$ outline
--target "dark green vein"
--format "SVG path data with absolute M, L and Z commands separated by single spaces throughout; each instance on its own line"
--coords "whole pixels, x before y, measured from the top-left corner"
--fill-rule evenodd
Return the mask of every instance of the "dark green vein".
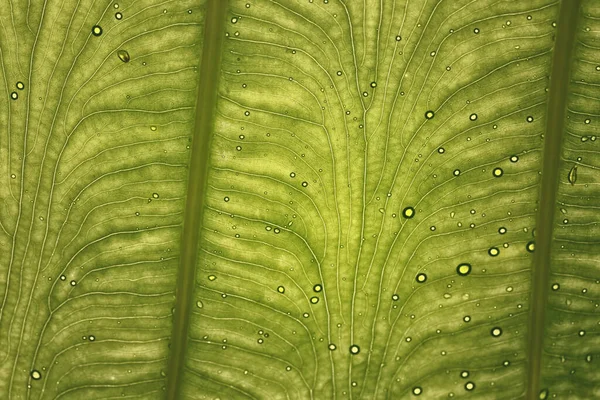
M 541 375 L 544 327 L 548 293 L 552 233 L 556 203 L 556 195 L 559 181 L 558 168 L 565 119 L 567 95 L 570 78 L 570 70 L 572 62 L 572 50 L 574 46 L 575 34 L 579 12 L 580 0 L 561 0 L 560 11 L 552 64 L 544 145 L 542 173 L 536 234 L 536 249 L 533 259 L 532 293 L 530 311 L 530 323 L 528 335 L 528 377 L 526 398 L 530 400 L 539 399 Z
M 171 338 L 167 380 L 167 400 L 178 400 L 182 382 L 188 336 L 189 323 L 195 279 L 200 229 L 203 214 L 209 158 L 209 152 L 212 135 L 220 69 L 220 65 L 225 19 L 228 2 L 224 0 L 208 0 L 204 19 L 205 23 L 204 37 L 196 106 L 195 128 L 193 137 L 188 180 L 188 190 L 183 229 L 180 266 L 178 275 L 173 330 Z

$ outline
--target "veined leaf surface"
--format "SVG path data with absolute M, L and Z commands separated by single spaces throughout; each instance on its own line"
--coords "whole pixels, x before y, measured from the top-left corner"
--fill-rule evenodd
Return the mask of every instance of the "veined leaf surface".
M 509 1 L 237 0 L 34 2 L 5 2 L 0 15 L 0 161 L 0 272 L 0 394 L 6 399 L 157 398 L 240 399 L 438 399 L 451 397 L 470 399 L 588 399 L 600 396 L 599 351 L 600 247 L 598 243 L 599 154 L 600 6 L 595 2 Z

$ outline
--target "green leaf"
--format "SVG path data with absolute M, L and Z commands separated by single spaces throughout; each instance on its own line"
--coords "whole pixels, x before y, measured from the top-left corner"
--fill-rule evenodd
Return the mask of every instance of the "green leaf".
M 597 138 L 600 134 L 600 5 L 593 0 L 508 2 L 496 1 L 210 0 L 79 2 L 33 2 L 19 0 L 6 3 L 0 14 L 0 262 L 0 397 L 8 399 L 157 398 L 222 399 L 522 399 L 591 399 L 600 396 L 600 241 L 600 157 Z

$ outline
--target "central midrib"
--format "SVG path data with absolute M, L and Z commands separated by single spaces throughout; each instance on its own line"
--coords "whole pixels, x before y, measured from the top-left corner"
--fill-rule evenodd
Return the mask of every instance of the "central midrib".
M 211 138 L 213 134 L 213 124 L 216 104 L 225 19 L 228 6 L 228 0 L 208 0 L 204 17 L 205 24 L 201 64 L 199 72 L 198 92 L 196 104 L 195 125 L 192 142 L 188 180 L 188 187 L 181 247 L 180 263 L 177 281 L 176 300 L 168 366 L 166 398 L 172 400 L 180 398 L 188 337 L 189 323 L 194 290 L 200 228 L 202 223 Z
M 567 94 L 570 78 L 570 70 L 572 62 L 572 50 L 574 43 L 580 4 L 580 0 L 561 0 L 559 18 L 552 63 L 545 135 L 544 140 L 543 161 L 536 234 L 536 251 L 533 258 L 533 268 L 528 345 L 527 387 L 526 400 L 539 400 L 541 376 L 545 313 L 547 303 L 551 256 L 552 234 L 557 191 L 559 179 L 558 168 L 565 118 Z

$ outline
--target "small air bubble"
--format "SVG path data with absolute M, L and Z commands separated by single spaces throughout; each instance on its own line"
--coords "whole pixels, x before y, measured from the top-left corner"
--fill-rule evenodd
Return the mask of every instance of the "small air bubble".
M 103 33 L 103 29 L 100 26 L 96 25 L 92 27 L 92 34 L 95 36 L 99 36 Z

